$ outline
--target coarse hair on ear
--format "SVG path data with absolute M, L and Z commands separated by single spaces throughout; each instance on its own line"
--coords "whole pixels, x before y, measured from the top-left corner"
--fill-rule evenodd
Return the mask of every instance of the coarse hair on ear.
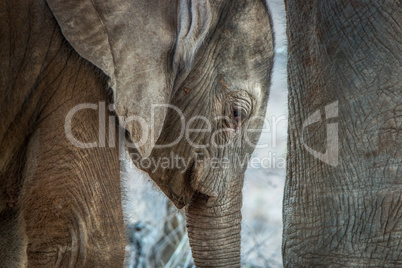
M 198 50 L 207 36 L 210 28 L 212 19 L 211 8 L 209 0 L 180 0 L 178 7 L 178 32 L 173 64 L 173 68 L 177 73 L 184 69 L 188 72 L 191 68 L 195 57 Z

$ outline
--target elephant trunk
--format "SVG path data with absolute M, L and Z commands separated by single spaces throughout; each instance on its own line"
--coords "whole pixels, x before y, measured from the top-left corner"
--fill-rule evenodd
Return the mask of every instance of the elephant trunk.
M 191 248 L 196 267 L 240 267 L 240 240 L 241 222 L 242 218 L 241 214 L 242 200 L 242 180 L 235 186 L 228 190 L 225 197 L 218 201 L 216 205 L 209 207 L 207 205 L 207 196 L 199 194 L 194 198 L 192 203 L 187 207 L 187 225 Z

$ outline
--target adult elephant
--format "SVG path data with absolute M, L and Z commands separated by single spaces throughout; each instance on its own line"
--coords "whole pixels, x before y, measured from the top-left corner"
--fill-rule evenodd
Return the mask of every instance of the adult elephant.
M 288 45 L 289 117 L 287 174 L 284 197 L 283 217 L 284 221 L 283 244 L 283 260 L 286 267 L 300 266 L 307 267 L 398 267 L 402 266 L 402 175 L 401 171 L 402 71 L 402 8 L 400 0 L 382 1 L 304 1 L 286 0 Z
M 147 171 L 164 193 L 180 208 L 186 206 L 188 229 L 195 262 L 199 267 L 240 266 L 240 232 L 243 174 L 249 157 L 258 138 L 266 105 L 273 61 L 273 41 L 270 17 L 266 6 L 262 0 L 210 1 L 182 0 L 178 1 L 118 0 L 109 1 L 11 0 L 0 3 L 1 90 L 0 99 L 1 104 L 0 139 L 2 151 L 0 165 L 1 186 L 0 199 L 0 263 L 8 267 L 30 266 L 115 267 L 123 265 L 125 243 L 120 191 L 118 146 L 116 140 L 118 123 L 108 113 L 116 111 L 120 126 L 124 127 L 133 160 L 141 168 Z M 183 160 L 184 166 L 162 165 L 159 159 L 166 160 L 172 155 Z M 184 132 L 182 122 L 188 123 Z M 217 165 L 216 160 L 226 160 Z

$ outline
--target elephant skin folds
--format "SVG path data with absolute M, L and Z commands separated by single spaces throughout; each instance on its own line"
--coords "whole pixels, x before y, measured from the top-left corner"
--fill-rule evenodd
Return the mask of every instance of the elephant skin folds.
M 124 136 L 131 159 L 137 167 L 148 173 L 161 190 L 179 208 L 186 207 L 190 242 L 196 267 L 237 267 L 241 265 L 240 242 L 242 191 L 245 169 L 258 141 L 264 124 L 274 55 L 274 42 L 271 18 L 265 0 L 222 0 L 218 1 L 178 0 L 173 1 L 123 0 L 104 1 L 100 0 L 56 0 L 19 2 L 10 0 L 1 4 L 1 91 L 1 114 L 6 115 L 0 126 L 0 139 L 3 151 L 0 163 L 2 189 L 0 207 L 4 223 L 15 222 L 13 232 L 5 232 L 6 224 L 0 226 L 5 241 L 15 241 L 6 254 L 0 255 L 8 267 L 26 263 L 30 266 L 114 267 L 123 265 L 125 243 L 121 202 L 118 147 L 114 137 Z M 157 162 L 162 159 L 170 161 L 172 155 L 182 160 L 183 166 L 166 167 Z M 70 116 L 79 105 L 90 105 L 88 109 L 82 109 Z M 120 127 L 117 136 L 117 121 Z
M 401 1 L 387 1 L 380 5 L 375 1 L 294 1 L 286 0 L 287 18 L 289 97 L 289 116 L 287 171 L 284 198 L 283 217 L 284 221 L 283 242 L 283 254 L 284 266 L 329 267 L 402 267 L 402 222 L 401 139 L 400 134 L 401 118 L 402 58 Z M 304 124 L 315 112 L 321 119 L 303 129 Z M 321 157 L 331 150 L 335 152 L 332 159 Z M 315 149 L 316 155 L 306 150 L 307 147 Z
M 106 77 L 100 71 L 78 56 L 62 36 L 58 26 L 46 4 L 42 1 L 3 1 L 0 5 L 0 44 L 2 48 L 0 61 L 1 79 L 0 109 L 2 117 L 0 124 L 0 139 L 2 151 L 0 158 L 0 267 L 20 267 L 26 264 L 30 267 L 110 267 L 123 266 L 125 239 L 120 192 L 119 157 L 117 148 L 80 148 L 72 145 L 65 135 L 64 124 L 67 113 L 77 104 L 88 103 L 110 102 L 110 94 L 107 90 Z M 76 114 L 72 121 L 73 136 L 83 142 L 92 142 L 98 140 L 98 111 L 87 109 Z M 111 128 L 117 130 L 113 124 Z

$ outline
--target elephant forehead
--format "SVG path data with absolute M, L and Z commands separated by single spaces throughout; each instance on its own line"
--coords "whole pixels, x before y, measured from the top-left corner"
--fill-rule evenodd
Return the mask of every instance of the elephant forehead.
M 247 89 L 250 94 L 256 99 L 260 99 L 260 98 L 262 94 L 262 87 L 260 83 L 256 82 L 250 83 L 252 82 L 246 84 L 248 85 Z
M 255 33 L 245 33 L 238 37 L 234 35 L 230 36 L 226 36 L 226 40 L 224 40 L 224 49 L 220 50 L 218 55 L 220 60 L 218 68 L 221 75 L 234 82 L 237 81 L 244 81 L 248 86 L 246 87 L 256 87 L 255 83 L 250 83 L 250 81 L 259 81 L 266 78 L 270 68 L 272 59 L 274 54 L 274 50 L 272 40 L 266 36 L 259 35 L 259 37 L 254 39 Z M 252 37 L 247 37 L 248 34 Z
M 222 87 L 222 92 L 228 92 L 237 91 L 244 92 L 245 96 L 243 97 L 251 97 L 255 99 L 259 99 L 262 95 L 263 91 L 263 86 L 260 81 L 261 77 L 254 72 L 249 70 L 240 70 L 238 71 L 233 68 L 229 68 L 227 69 L 221 69 L 222 72 L 220 77 L 221 77 L 220 81 L 219 81 Z
M 236 81 L 234 81 L 234 83 L 233 90 L 237 90 L 239 91 L 236 95 L 241 99 L 247 99 L 251 98 L 256 100 L 260 99 L 262 92 L 262 88 L 260 83 L 252 80 L 253 79 L 240 79 Z
M 226 36 L 235 42 L 230 42 L 231 46 L 238 48 L 234 51 L 238 56 L 237 52 L 242 52 L 247 54 L 247 60 L 257 60 L 273 56 L 273 40 L 272 38 L 273 34 L 269 14 L 262 1 L 247 1 L 248 3 L 243 6 L 239 7 L 232 18 L 233 18 L 231 25 L 226 31 Z

